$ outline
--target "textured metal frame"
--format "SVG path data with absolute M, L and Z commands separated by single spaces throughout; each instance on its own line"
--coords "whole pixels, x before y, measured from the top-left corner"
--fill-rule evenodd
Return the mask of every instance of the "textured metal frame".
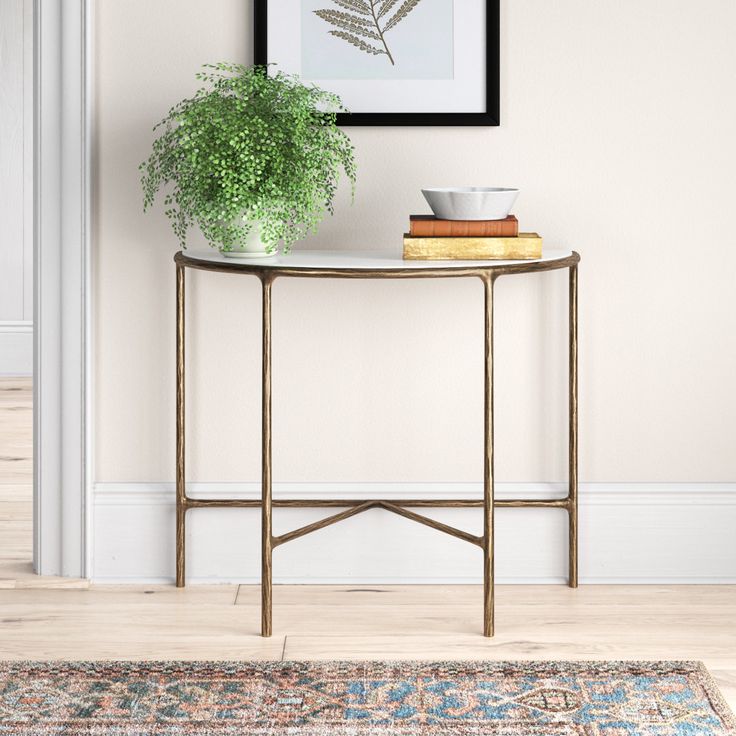
M 272 554 L 276 547 L 371 509 L 383 509 L 480 547 L 483 553 L 484 608 L 482 633 L 489 638 L 494 635 L 494 512 L 496 508 L 554 508 L 567 510 L 569 535 L 569 586 L 575 588 L 578 583 L 578 278 L 579 255 L 575 252 L 565 258 L 547 261 L 519 262 L 467 267 L 440 266 L 423 269 L 410 268 L 354 269 L 272 267 L 234 261 L 220 262 L 199 260 L 178 252 L 174 258 L 176 265 L 176 586 L 183 587 L 185 583 L 185 545 L 186 512 L 196 508 L 260 508 L 262 521 L 261 610 L 261 633 L 265 638 L 272 635 Z M 480 278 L 484 287 L 484 492 L 482 500 L 389 500 L 376 499 L 272 500 L 271 368 L 272 284 L 277 277 L 312 278 Z M 194 499 L 186 495 L 185 464 L 185 272 L 187 268 L 206 271 L 248 274 L 258 277 L 262 286 L 262 500 L 218 499 Z M 569 476 L 567 497 L 560 499 L 499 500 L 494 498 L 493 350 L 493 325 L 494 285 L 497 278 L 504 275 L 560 270 L 569 269 Z M 409 508 L 483 508 L 483 536 L 476 536 L 409 510 Z M 346 510 L 278 536 L 272 534 L 272 508 L 344 508 Z

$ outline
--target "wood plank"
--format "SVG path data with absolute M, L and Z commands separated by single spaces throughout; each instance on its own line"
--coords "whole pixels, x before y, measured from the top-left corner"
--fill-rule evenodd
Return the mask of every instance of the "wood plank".
M 721 667 L 721 663 L 715 660 L 705 660 L 705 663 L 729 706 L 736 714 L 736 668 L 724 669 Z
M 89 580 L 69 577 L 38 576 L 33 571 L 31 562 L 23 560 L 14 560 L 7 558 L 0 561 L 0 589 L 51 589 L 55 590 L 64 589 L 88 589 L 90 584 Z
M 536 630 L 523 637 L 513 637 L 509 634 L 498 634 L 492 639 L 487 639 L 480 634 L 436 635 L 391 635 L 363 637 L 352 635 L 287 635 L 284 656 L 285 660 L 327 660 L 336 659 L 359 660 L 383 659 L 538 660 L 626 660 L 679 659 L 708 661 L 711 667 L 727 670 L 736 670 L 736 652 L 732 647 L 729 652 L 715 636 L 709 641 L 685 642 L 675 637 L 654 642 L 632 636 L 621 636 L 603 640 L 599 636 L 559 637 Z M 284 633 L 276 628 L 275 633 Z
M 138 605 L 154 610 L 203 605 L 209 606 L 234 607 L 236 586 L 228 585 L 207 585 L 178 588 L 172 585 L 111 585 L 107 586 L 89 585 L 82 595 L 77 590 L 39 589 L 28 589 L 18 590 L 9 596 L 0 594 L 0 611 L 10 609 L 16 606 L 24 607 L 33 606 L 63 611 L 80 606 L 103 609 Z M 105 616 L 101 609 L 100 616 Z
M 565 608 L 576 605 L 609 607 L 613 606 L 653 608 L 669 610 L 677 606 L 684 606 L 689 610 L 696 606 L 708 609 L 725 607 L 736 612 L 736 585 L 590 585 L 572 589 L 564 585 L 500 585 L 496 587 L 498 605 L 511 604 L 518 606 L 561 606 Z M 481 587 L 477 585 L 333 585 L 275 585 L 274 590 L 274 604 L 283 605 L 325 604 L 356 605 L 386 601 L 393 605 L 474 605 L 482 601 Z M 260 599 L 260 588 L 256 585 L 239 585 L 237 604 L 257 604 Z
M 0 588 L 15 588 L 17 577 L 33 578 L 36 585 L 48 582 L 48 579 L 34 578 L 31 567 L 33 534 L 33 497 L 32 474 L 33 441 L 32 428 L 32 382 L 30 378 L 0 378 Z
M 133 661 L 156 660 L 246 660 L 262 660 L 279 661 L 285 644 L 282 638 L 261 639 L 260 635 L 233 635 L 216 640 L 209 636 L 189 636 L 186 641 L 175 641 L 147 638 L 139 638 L 133 641 L 115 639 L 123 631 L 116 629 L 103 636 L 91 634 L 87 636 L 57 640 L 48 637 L 39 641 L 21 641 L 14 639 L 0 644 L 0 653 L 5 660 L 128 660 Z
M 19 562 L 26 562 L 32 559 L 33 512 L 32 486 L 26 485 L 18 485 L 0 484 L 0 577 L 4 577 L 2 570 L 3 563 L 8 561 Z
M 262 639 L 259 634 L 259 616 L 253 616 L 248 622 L 245 609 L 235 606 L 236 586 L 205 586 L 177 590 L 174 586 L 93 586 L 90 590 L 52 589 L 0 591 L 0 658 L 151 659 L 281 659 L 285 638 Z
M 444 608 L 422 606 L 393 608 L 387 605 L 368 606 L 357 608 L 334 607 L 332 611 L 323 606 L 305 605 L 274 609 L 275 630 L 281 633 L 299 632 L 305 635 L 330 635 L 339 623 L 341 631 L 355 632 L 356 636 L 373 636 L 387 632 L 410 635 L 417 631 L 430 635 L 478 634 L 481 618 L 482 608 L 461 606 Z M 541 606 L 535 611 L 497 607 L 496 618 L 497 628 L 513 636 L 526 636 L 547 631 L 554 627 L 555 636 L 562 639 L 586 642 L 590 639 L 619 641 L 618 633 L 609 633 L 611 629 L 626 630 L 625 641 L 631 626 L 636 626 L 638 640 L 651 637 L 656 642 L 663 627 L 667 629 L 668 642 L 676 635 L 687 637 L 692 626 L 694 617 L 689 611 L 683 611 L 667 616 L 656 613 L 646 615 L 626 613 L 619 611 L 596 615 L 573 615 Z M 736 626 L 732 634 L 727 629 L 729 622 L 735 620 L 731 616 L 698 614 L 697 618 L 700 631 L 699 642 L 715 641 L 723 647 L 732 647 L 736 653 Z M 247 611 L 257 611 L 258 607 L 242 606 Z
M 28 488 L 32 494 L 31 486 L 33 470 L 32 466 L 33 448 L 32 415 L 32 383 L 30 378 L 0 378 L 0 484 L 12 484 Z M 2 537 L 0 535 L 0 560 L 4 553 Z M 0 499 L 4 496 L 2 486 L 0 485 Z

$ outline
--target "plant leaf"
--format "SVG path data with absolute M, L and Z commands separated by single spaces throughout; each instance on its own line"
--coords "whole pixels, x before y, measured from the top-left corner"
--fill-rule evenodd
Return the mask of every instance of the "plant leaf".
M 312 11 L 316 14 L 326 20 L 329 18 L 337 18 L 357 24 L 370 27 L 374 27 L 374 24 L 371 18 L 356 16 L 350 13 L 329 9 L 327 10 L 320 10 Z
M 384 33 L 394 27 L 399 23 L 418 5 L 421 0 L 406 0 L 399 8 L 395 15 L 387 23 L 383 30 Z
M 346 9 L 363 15 L 370 16 L 372 15 L 370 0 L 362 1 L 364 0 L 331 0 L 337 5 Z
M 347 31 L 355 35 L 377 40 L 380 40 L 380 36 L 371 29 L 369 22 L 348 13 L 332 10 L 316 10 L 314 12 L 317 16 L 336 27 Z
M 399 0 L 382 0 L 382 5 L 377 15 L 378 20 L 379 19 L 386 15 L 396 4 Z
M 369 54 L 376 55 L 385 54 L 386 52 L 380 49 L 375 48 L 358 37 L 346 32 L 333 30 L 328 33 L 344 40 L 363 51 Z
M 165 213 L 183 247 L 188 230 L 197 224 L 209 243 L 229 251 L 245 243 L 254 221 L 261 221 L 264 242 L 272 248 L 280 241 L 287 252 L 291 244 L 315 229 L 326 211 L 331 212 L 341 169 L 345 171 L 353 185 L 355 181 L 355 161 L 348 136 L 336 126 L 336 111 L 343 108 L 337 96 L 263 65 L 250 67 L 234 64 L 218 64 L 204 67 L 197 77 L 206 84 L 191 97 L 173 106 L 157 128 L 158 134 L 141 172 L 145 209 L 149 208 L 161 189 Z

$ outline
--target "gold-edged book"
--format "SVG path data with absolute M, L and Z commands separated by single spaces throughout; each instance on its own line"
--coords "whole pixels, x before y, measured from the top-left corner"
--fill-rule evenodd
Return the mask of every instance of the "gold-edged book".
M 408 234 L 404 234 L 403 258 L 409 260 L 526 260 L 542 258 L 542 239 L 537 233 L 521 233 L 516 237 L 413 237 Z

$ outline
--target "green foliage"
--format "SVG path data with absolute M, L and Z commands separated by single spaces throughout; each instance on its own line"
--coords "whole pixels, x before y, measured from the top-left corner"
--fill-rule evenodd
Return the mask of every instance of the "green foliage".
M 152 205 L 158 191 L 169 184 L 173 185 L 165 195 L 166 214 L 184 248 L 188 229 L 197 223 L 210 245 L 226 250 L 242 247 L 254 223 L 260 222 L 264 244 L 273 252 L 281 241 L 284 252 L 307 233 L 315 231 L 326 210 L 333 213 L 333 201 L 342 169 L 354 187 L 356 174 L 352 145 L 347 135 L 336 126 L 336 112 L 343 109 L 339 97 L 313 86 L 304 85 L 295 77 L 278 72 L 268 75 L 266 67 L 222 63 L 206 66 L 196 77 L 207 84 L 192 97 L 175 105 L 153 131 L 161 131 L 150 156 L 141 166 L 145 211 Z

